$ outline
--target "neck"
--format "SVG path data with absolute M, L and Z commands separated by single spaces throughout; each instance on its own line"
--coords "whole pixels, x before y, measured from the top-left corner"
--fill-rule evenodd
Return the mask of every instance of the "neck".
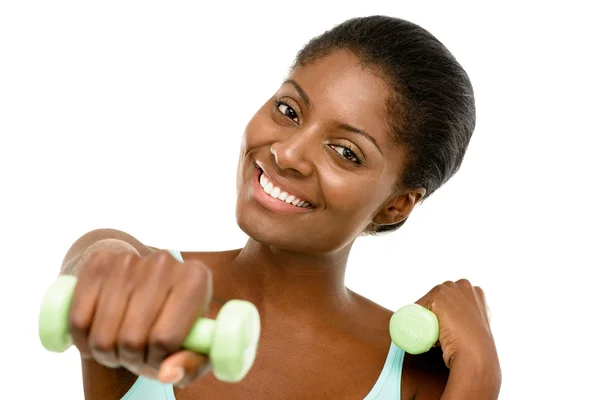
M 295 317 L 303 311 L 311 315 L 335 312 L 345 307 L 350 301 L 350 292 L 345 286 L 345 274 L 348 256 L 352 244 L 334 253 L 314 255 L 287 251 L 268 246 L 249 239 L 246 245 L 234 260 L 235 275 L 242 281 L 237 283 L 242 287 L 252 288 L 252 296 L 254 304 L 266 311 L 277 312 L 292 312 Z

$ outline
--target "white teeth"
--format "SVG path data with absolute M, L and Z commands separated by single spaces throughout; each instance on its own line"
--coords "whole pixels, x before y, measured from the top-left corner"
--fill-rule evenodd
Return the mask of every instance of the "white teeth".
M 272 193 L 273 188 L 273 184 L 270 182 L 268 182 L 264 188 L 264 191 L 268 194 L 270 195 L 271 191 Z
M 264 174 L 261 173 L 259 180 L 260 185 L 266 193 L 272 197 L 301 208 L 306 208 L 310 207 L 310 203 L 296 198 L 292 195 L 290 195 L 286 192 L 281 190 L 280 188 L 273 185 Z
M 280 189 L 279 187 L 274 187 L 271 193 L 270 192 L 271 197 L 276 198 L 278 198 L 281 190 Z

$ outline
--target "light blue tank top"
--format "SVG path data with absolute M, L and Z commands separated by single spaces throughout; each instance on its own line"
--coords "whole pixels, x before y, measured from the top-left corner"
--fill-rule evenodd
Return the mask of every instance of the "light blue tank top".
M 399 348 L 392 342 L 382 371 L 373 387 L 364 400 L 399 400 L 401 395 L 400 389 L 402 368 L 405 352 Z M 140 376 L 121 400 L 176 400 L 173 389 L 173 385 L 169 384 L 164 384 L 160 382 Z M 173 250 L 169 250 L 174 257 L 181 261 L 182 259 L 180 252 Z

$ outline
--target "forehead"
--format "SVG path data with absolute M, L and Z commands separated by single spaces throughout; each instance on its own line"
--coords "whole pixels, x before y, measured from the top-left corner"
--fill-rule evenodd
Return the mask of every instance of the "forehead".
M 365 65 L 359 58 L 349 51 L 345 50 L 338 50 L 291 71 L 290 78 L 296 81 L 300 85 L 310 98 L 315 113 L 337 119 L 344 123 L 356 125 L 372 134 L 386 134 L 387 104 L 389 96 L 389 87 L 385 81 L 374 68 Z

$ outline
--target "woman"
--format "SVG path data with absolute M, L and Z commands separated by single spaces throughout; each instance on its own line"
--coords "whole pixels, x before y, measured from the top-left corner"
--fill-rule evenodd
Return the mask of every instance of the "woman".
M 458 170 L 476 123 L 472 86 L 465 71 L 439 41 L 417 25 L 395 18 L 377 16 L 349 20 L 309 42 L 297 57 L 288 78 L 248 123 L 242 141 L 237 180 L 237 223 L 250 238 L 243 249 L 220 252 L 184 252 L 182 264 L 167 252 L 144 245 L 130 235 L 116 230 L 96 230 L 77 239 L 66 255 L 61 273 L 79 275 L 69 319 L 73 340 L 81 354 L 86 399 L 228 399 L 495 399 L 498 395 L 501 377 L 497 353 L 487 318 L 483 291 L 464 280 L 439 284 L 417 302 L 437 314 L 440 324 L 440 346 L 423 355 L 410 356 L 391 343 L 388 326 L 392 312 L 345 288 L 345 269 L 350 249 L 357 236 L 394 231 L 404 223 L 415 206 L 441 186 Z M 255 363 L 245 379 L 235 384 L 219 382 L 210 372 L 207 357 L 180 348 L 195 319 L 202 315 L 213 318 L 229 299 L 247 299 L 259 309 L 262 326 L 259 350 Z

